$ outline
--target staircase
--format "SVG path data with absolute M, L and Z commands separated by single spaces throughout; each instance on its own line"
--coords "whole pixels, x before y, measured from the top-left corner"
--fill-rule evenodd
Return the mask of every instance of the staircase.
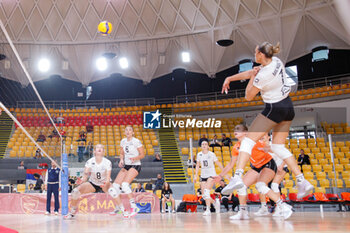
M 4 157 L 7 146 L 12 129 L 13 122 L 11 118 L 5 113 L 2 113 L 0 117 L 0 158 L 2 158 Z
M 160 149 L 162 157 L 163 162 L 164 174 L 165 180 L 170 183 L 187 183 L 187 179 L 185 175 L 184 169 L 178 149 L 177 142 L 175 137 L 175 133 L 173 128 L 160 128 L 158 131 L 159 137 Z M 159 109 L 162 114 L 172 115 L 172 109 L 169 108 Z

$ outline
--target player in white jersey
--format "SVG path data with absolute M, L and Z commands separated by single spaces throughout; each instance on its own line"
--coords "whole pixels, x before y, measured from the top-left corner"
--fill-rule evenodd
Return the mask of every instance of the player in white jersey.
M 105 149 L 103 145 L 97 144 L 94 151 L 94 156 L 86 162 L 84 171 L 82 179 L 78 179 L 76 183 L 78 187 L 74 188 L 71 194 L 72 199 L 71 202 L 71 210 L 69 214 L 63 217 L 66 219 L 69 219 L 74 217 L 77 211 L 77 207 L 78 201 L 81 195 L 84 194 L 98 192 L 107 192 L 110 186 L 110 179 L 111 175 L 112 165 L 111 161 L 105 158 L 104 157 L 105 153 Z
M 210 210 L 210 206 L 214 201 L 210 196 L 210 191 L 213 186 L 215 182 L 213 178 L 216 176 L 215 165 L 216 164 L 222 171 L 223 167 L 222 164 L 218 160 L 216 156 L 213 152 L 209 151 L 209 146 L 208 141 L 204 140 L 203 142 L 202 140 L 201 147 L 202 151 L 197 154 L 197 161 L 194 179 L 194 183 L 196 183 L 199 169 L 199 165 L 201 168 L 201 175 L 200 179 L 201 185 L 201 189 L 203 197 L 206 203 L 206 211 L 202 215 L 206 216 L 211 214 Z
M 244 185 L 242 178 L 245 165 L 249 160 L 253 148 L 257 141 L 266 133 L 272 129 L 273 133 L 273 138 L 271 146 L 271 151 L 284 161 L 296 176 L 298 189 L 298 198 L 305 197 L 314 187 L 304 177 L 295 159 L 287 148 L 285 148 L 285 141 L 289 133 L 290 126 L 295 115 L 292 100 L 288 97 L 292 86 L 286 74 L 284 65 L 280 59 L 274 56 L 280 51 L 279 43 L 275 46 L 267 42 L 265 42 L 255 48 L 255 61 L 262 65 L 251 70 L 234 75 L 226 78 L 222 88 L 222 93 L 227 93 L 231 81 L 250 79 L 246 89 L 245 98 L 250 102 L 260 92 L 262 98 L 265 103 L 265 109 L 254 120 L 250 126 L 247 136 L 242 140 L 235 173 L 230 182 L 222 191 L 223 194 L 232 193 L 234 189 L 241 189 Z
M 117 204 L 115 210 L 109 214 L 114 215 L 120 210 L 124 213 L 124 217 L 131 217 L 136 215 L 139 210 L 138 209 L 135 203 L 130 185 L 130 184 L 137 176 L 141 170 L 141 159 L 143 159 L 145 155 L 143 146 L 141 142 L 137 138 L 133 137 L 134 132 L 132 126 L 127 126 L 125 129 L 126 138 L 122 139 L 120 145 L 120 158 L 119 167 L 122 168 L 118 174 L 114 182 L 111 186 L 108 191 L 111 196 L 115 199 Z M 129 200 L 131 208 L 130 214 L 126 212 L 124 207 L 121 201 L 120 196 L 121 192 L 122 192 L 128 195 Z

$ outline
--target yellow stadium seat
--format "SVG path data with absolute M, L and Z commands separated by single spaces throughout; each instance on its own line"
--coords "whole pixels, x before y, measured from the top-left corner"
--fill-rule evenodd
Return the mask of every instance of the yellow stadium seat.
M 345 181 L 345 186 L 346 188 L 350 188 L 350 179 L 343 180 Z
M 324 164 L 326 165 L 322 165 L 324 171 L 327 172 L 331 172 L 332 170 L 333 169 L 331 164 Z
M 289 193 L 298 193 L 298 189 L 294 188 L 290 188 L 289 191 Z
M 350 180 L 350 171 L 344 171 L 341 173 L 342 175 L 343 180 Z
M 303 171 L 306 172 L 311 172 L 311 165 L 303 165 L 302 168 L 303 166 Z M 317 166 L 319 166 L 318 164 Z
M 328 179 L 335 179 L 335 175 L 333 171 L 329 171 L 331 172 L 327 172 Z
M 305 179 L 310 180 L 308 179 L 313 179 L 314 175 L 314 173 L 312 172 L 304 172 L 304 175 Z
M 349 152 L 349 147 L 348 146 L 344 147 L 346 146 L 340 148 L 341 150 L 341 152 Z
M 315 187 L 317 187 L 317 181 L 313 179 L 308 179 L 309 182 Z
M 317 171 L 316 176 L 318 180 L 325 179 L 326 179 L 326 173 L 324 172 L 318 172 Z
M 293 180 L 286 180 L 285 183 L 284 187 L 287 188 L 291 188 L 295 185 L 294 184 Z
M 315 158 L 319 160 L 319 159 L 323 159 L 324 157 L 324 153 L 317 153 L 316 155 L 315 153 Z
M 315 193 L 326 193 L 326 191 L 325 187 L 315 187 Z
M 311 166 L 312 165 L 317 165 L 318 164 L 318 160 L 316 159 L 310 159 Z
M 342 158 L 339 160 L 340 164 L 346 165 L 344 164 L 349 164 L 350 162 L 348 158 Z
M 329 163 L 328 159 L 320 159 L 319 162 L 320 165 L 329 164 Z
M 344 170 L 344 166 L 341 164 L 335 164 L 335 171 L 340 172 Z
M 319 180 L 320 186 L 325 188 L 329 188 L 330 187 L 330 183 L 328 179 L 321 179 L 323 180 Z
M 336 179 L 336 183 L 334 179 L 333 181 L 333 186 L 339 188 L 343 188 L 344 184 L 343 185 L 343 180 L 341 179 Z
M 318 148 L 313 148 L 311 149 L 312 153 L 317 154 L 315 153 L 320 153 L 320 149 Z
M 24 184 L 17 184 L 17 192 L 22 193 L 24 193 L 26 188 L 26 185 Z
M 312 165 L 312 168 L 313 172 L 321 172 L 322 170 L 322 166 L 320 165 L 315 164 L 317 165 Z M 305 164 L 303 167 L 303 171 L 304 169 Z

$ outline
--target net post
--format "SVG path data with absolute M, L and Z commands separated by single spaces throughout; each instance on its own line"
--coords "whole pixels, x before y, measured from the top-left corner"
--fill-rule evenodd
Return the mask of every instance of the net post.
M 333 193 L 338 193 L 337 190 L 338 192 L 337 185 L 337 173 L 335 169 L 334 155 L 333 151 L 332 136 L 331 134 L 328 134 L 329 147 L 330 147 L 331 160 L 333 167 L 333 172 L 335 177 L 334 181 L 335 187 L 333 187 Z
M 62 162 L 61 181 L 61 192 L 62 214 L 64 216 L 68 214 L 68 158 L 66 153 L 63 153 L 62 156 Z

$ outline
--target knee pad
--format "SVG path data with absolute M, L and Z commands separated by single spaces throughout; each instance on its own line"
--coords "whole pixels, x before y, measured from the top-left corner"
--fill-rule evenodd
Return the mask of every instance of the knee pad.
M 204 189 L 203 198 L 205 200 L 212 198 L 210 196 L 210 190 L 208 189 Z
M 267 194 L 270 190 L 270 188 L 268 188 L 268 186 L 263 182 L 257 182 L 255 186 L 259 193 L 263 194 Z
M 72 195 L 72 199 L 75 200 L 79 199 L 80 195 L 81 195 L 80 191 L 76 188 L 74 190 L 73 188 L 71 195 Z
M 247 196 L 247 187 L 244 185 L 243 187 L 237 190 L 238 195 L 241 196 Z
M 281 192 L 279 190 L 279 184 L 275 183 L 271 183 L 271 190 L 276 193 L 277 193 Z
M 277 155 L 280 159 L 284 160 L 292 156 L 292 153 L 286 148 L 284 144 L 271 144 L 271 151 Z
M 132 191 L 129 184 L 127 182 L 123 182 L 122 185 L 122 190 L 125 194 L 129 194 L 133 192 Z
M 253 147 L 255 146 L 256 142 L 251 139 L 247 137 L 245 137 L 242 141 L 240 147 L 239 152 L 245 152 L 249 154 L 250 155 L 251 155 Z
M 119 184 L 113 183 L 112 188 L 111 186 L 108 190 L 108 192 L 112 198 L 117 198 L 120 194 L 121 193 L 120 186 Z

